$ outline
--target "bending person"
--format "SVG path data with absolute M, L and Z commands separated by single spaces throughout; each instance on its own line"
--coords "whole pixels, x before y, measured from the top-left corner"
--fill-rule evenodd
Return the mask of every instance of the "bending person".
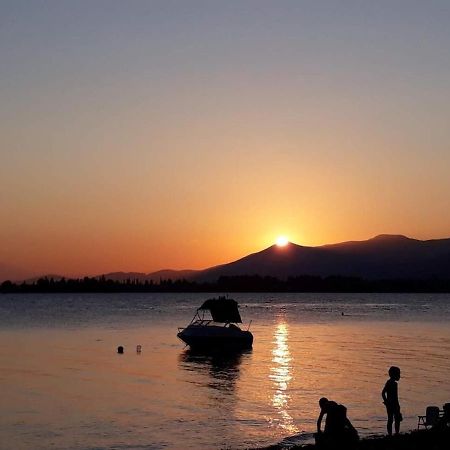
M 344 448 L 349 449 L 353 448 L 359 440 L 358 433 L 351 423 L 347 416 L 347 408 L 323 397 L 318 401 L 321 409 L 317 422 L 316 444 L 319 448 L 328 449 L 340 449 Z M 323 432 L 321 430 L 321 424 L 326 414 L 325 424 Z

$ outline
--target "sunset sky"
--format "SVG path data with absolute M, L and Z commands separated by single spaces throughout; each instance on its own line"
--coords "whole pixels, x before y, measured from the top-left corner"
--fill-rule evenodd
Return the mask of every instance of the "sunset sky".
M 230 261 L 271 245 L 280 234 L 301 245 L 318 245 L 348 240 L 363 240 L 381 233 L 403 234 L 423 240 L 450 236 L 450 1 L 185 1 L 36 1 L 0 0 L 0 278 L 49 273 L 72 275 L 96 274 L 118 270 L 148 272 L 164 268 L 202 268 Z

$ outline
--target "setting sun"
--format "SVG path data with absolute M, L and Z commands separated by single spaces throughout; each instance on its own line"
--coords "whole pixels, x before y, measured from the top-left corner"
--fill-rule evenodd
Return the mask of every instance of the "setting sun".
M 284 236 L 278 236 L 276 240 L 276 245 L 280 247 L 282 247 L 286 246 L 289 242 L 288 238 Z

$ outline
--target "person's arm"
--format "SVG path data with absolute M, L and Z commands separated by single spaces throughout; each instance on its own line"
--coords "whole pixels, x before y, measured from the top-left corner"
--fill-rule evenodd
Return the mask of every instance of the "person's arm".
M 321 424 L 324 414 L 324 413 L 321 409 L 321 411 L 318 418 L 317 423 L 317 432 L 320 433 L 321 431 Z
M 383 403 L 385 403 L 386 405 L 387 399 L 387 382 L 383 389 L 381 393 L 381 395 L 383 399 Z
M 357 433 L 357 431 L 352 424 L 348 418 L 346 417 L 345 419 L 345 423 L 348 428 L 356 433 Z

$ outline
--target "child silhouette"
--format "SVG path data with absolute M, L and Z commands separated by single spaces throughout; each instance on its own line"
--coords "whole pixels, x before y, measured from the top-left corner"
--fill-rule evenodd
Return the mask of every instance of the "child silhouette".
M 395 421 L 395 434 L 398 434 L 400 429 L 400 423 L 403 419 L 400 410 L 400 406 L 398 396 L 398 386 L 397 382 L 401 379 L 400 371 L 399 367 L 391 366 L 388 372 L 390 378 L 387 381 L 381 393 L 387 412 L 387 431 L 390 436 L 392 435 L 392 425 Z

